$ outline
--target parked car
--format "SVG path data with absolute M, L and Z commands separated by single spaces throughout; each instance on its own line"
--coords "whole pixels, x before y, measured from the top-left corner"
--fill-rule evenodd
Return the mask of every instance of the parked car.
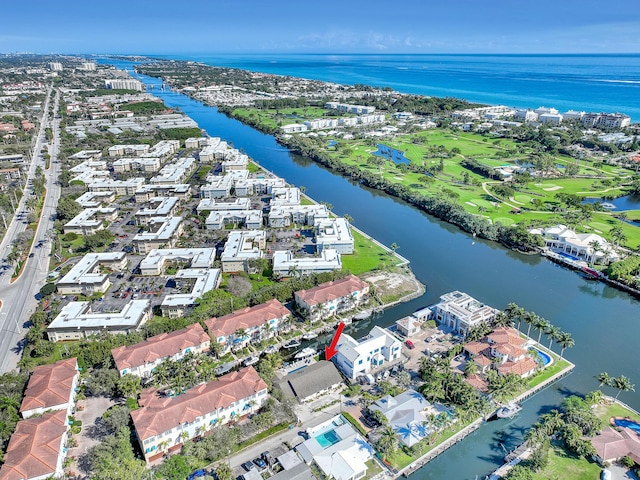
M 254 468 L 254 464 L 251 462 L 243 462 L 241 466 L 247 471 L 249 471 L 253 469 Z
M 410 349 L 414 349 L 415 347 L 414 343 L 410 340 L 409 339 L 405 341 L 405 345 Z
M 268 464 L 271 465 L 276 462 L 275 461 L 269 451 L 266 451 L 261 454 L 261 458 Z
M 253 460 L 253 463 L 261 469 L 263 469 L 267 467 L 267 465 L 265 461 L 262 458 L 258 457 Z

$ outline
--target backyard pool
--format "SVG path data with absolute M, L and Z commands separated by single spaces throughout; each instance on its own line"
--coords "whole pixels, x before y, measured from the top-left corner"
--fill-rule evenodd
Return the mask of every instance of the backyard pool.
M 616 426 L 629 428 L 640 434 L 640 423 L 628 419 L 622 418 L 615 418 L 613 421 Z
M 545 352 L 532 346 L 531 346 L 527 349 L 532 349 L 537 351 L 540 358 L 542 359 L 543 367 L 546 367 L 553 362 L 553 360 L 551 356 Z

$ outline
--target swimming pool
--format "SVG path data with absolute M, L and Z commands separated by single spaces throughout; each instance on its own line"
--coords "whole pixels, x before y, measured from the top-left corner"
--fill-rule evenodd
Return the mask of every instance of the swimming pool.
M 334 430 L 330 430 L 326 432 L 315 437 L 321 447 L 325 449 L 331 446 L 340 441 L 340 439 Z
M 546 367 L 553 362 L 553 360 L 551 356 L 545 352 L 532 346 L 531 346 L 527 349 L 532 349 L 537 351 L 539 356 L 542 360 L 543 367 Z
M 622 418 L 615 418 L 613 421 L 616 426 L 629 428 L 640 434 L 640 423 L 630 420 Z
M 577 261 L 579 261 L 579 258 L 576 257 L 571 255 L 564 252 L 557 252 L 558 254 L 559 255 L 570 260 Z

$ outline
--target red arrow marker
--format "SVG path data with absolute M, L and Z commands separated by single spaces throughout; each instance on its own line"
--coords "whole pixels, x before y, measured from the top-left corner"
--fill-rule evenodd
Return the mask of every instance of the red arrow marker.
M 336 348 L 340 337 L 344 328 L 344 323 L 340 322 L 335 333 L 330 346 L 325 346 L 325 359 L 330 360 L 338 351 Z

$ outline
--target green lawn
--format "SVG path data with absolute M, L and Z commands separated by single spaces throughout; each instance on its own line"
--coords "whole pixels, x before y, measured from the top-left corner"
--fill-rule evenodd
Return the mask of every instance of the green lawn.
M 605 425 L 609 425 L 611 417 L 622 417 L 624 418 L 629 417 L 634 420 L 640 422 L 640 417 L 628 409 L 617 403 L 612 404 L 614 405 L 608 405 L 602 404 L 597 406 L 595 411 L 598 417 L 603 421 Z
M 372 478 L 376 476 L 377 474 L 381 473 L 383 469 L 380 466 L 374 459 L 372 459 L 364 463 L 367 467 L 366 479 Z
M 349 270 L 352 274 L 357 275 L 374 270 L 390 267 L 398 263 L 398 259 L 381 247 L 358 232 L 352 229 L 352 234 L 354 238 L 354 254 L 341 256 L 344 270 Z
M 550 450 L 549 455 L 549 465 L 540 471 L 535 473 L 533 477 L 536 480 L 573 480 L 598 479 L 601 471 L 601 469 L 595 462 L 586 460 L 581 457 L 577 457 L 567 452 L 559 446 L 554 444 Z

